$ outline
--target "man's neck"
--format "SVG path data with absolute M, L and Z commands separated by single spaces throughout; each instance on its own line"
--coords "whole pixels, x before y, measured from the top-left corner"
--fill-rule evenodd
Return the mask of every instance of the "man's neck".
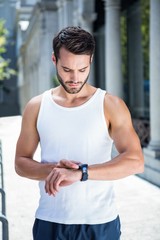
M 57 104 L 62 106 L 65 107 L 74 107 L 79 106 L 83 104 L 90 99 L 95 92 L 96 90 L 96 88 L 91 86 L 92 85 L 86 84 L 83 88 L 79 93 L 73 94 L 68 93 L 64 90 L 62 86 L 60 86 L 52 90 L 52 95 L 53 99 Z

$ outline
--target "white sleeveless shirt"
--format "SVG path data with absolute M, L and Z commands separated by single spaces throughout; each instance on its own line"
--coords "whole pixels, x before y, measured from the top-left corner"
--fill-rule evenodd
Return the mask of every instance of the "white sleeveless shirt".
M 109 135 L 104 115 L 104 97 L 106 92 L 98 88 L 94 95 L 86 102 L 80 106 L 68 108 L 60 106 L 53 101 L 51 93 L 51 90 L 45 92 L 43 95 L 37 122 L 37 127 L 40 138 L 41 152 L 41 161 L 50 163 L 57 162 L 62 159 L 74 160 L 82 163 L 86 163 L 89 165 L 103 163 L 111 159 L 112 140 Z M 98 224 L 108 222 L 114 220 L 117 216 L 117 212 L 115 204 L 115 198 L 112 181 L 102 181 L 88 180 L 84 182 L 80 181 L 66 187 L 62 187 L 55 197 L 47 195 L 44 188 L 45 181 L 40 181 L 39 185 L 40 189 L 40 197 L 39 206 L 36 212 L 36 218 L 52 222 L 68 224 Z

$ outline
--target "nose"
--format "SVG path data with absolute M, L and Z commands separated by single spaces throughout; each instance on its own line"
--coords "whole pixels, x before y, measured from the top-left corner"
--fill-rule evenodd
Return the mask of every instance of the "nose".
M 75 83 L 77 83 L 79 80 L 79 75 L 77 71 L 75 71 L 71 73 L 71 80 Z

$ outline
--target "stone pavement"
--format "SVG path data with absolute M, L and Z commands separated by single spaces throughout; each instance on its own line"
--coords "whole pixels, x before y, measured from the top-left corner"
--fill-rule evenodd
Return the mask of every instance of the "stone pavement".
M 6 195 L 6 204 L 7 216 L 9 223 L 9 232 L 10 240 L 32 240 L 32 226 L 34 219 L 34 214 L 38 201 L 39 194 L 38 189 L 38 182 L 20 177 L 14 172 L 14 159 L 16 143 L 19 134 L 21 122 L 21 116 L 17 116 L 15 117 L 8 117 L 0 118 L 0 138 L 2 141 L 3 158 L 4 170 L 4 179 Z M 122 236 L 121 240 L 160 240 L 160 189 L 153 185 L 135 176 L 131 176 L 121 180 L 115 181 L 115 187 L 117 199 L 117 205 L 121 219 L 122 227 Z M 39 154 L 37 152 L 37 158 L 39 158 Z

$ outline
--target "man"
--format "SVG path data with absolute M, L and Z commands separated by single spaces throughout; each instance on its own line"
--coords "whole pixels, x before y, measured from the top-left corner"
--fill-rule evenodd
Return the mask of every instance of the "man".
M 144 167 L 144 162 L 139 140 L 133 128 L 129 111 L 123 101 L 117 97 L 107 93 L 103 90 L 94 87 L 87 83 L 94 52 L 95 43 L 92 35 L 79 27 L 67 27 L 58 33 L 53 42 L 53 50 L 52 59 L 57 71 L 57 77 L 61 85 L 49 90 L 42 94 L 30 100 L 26 107 L 23 115 L 21 132 L 17 144 L 15 163 L 16 172 L 20 175 L 31 179 L 40 180 L 40 200 L 33 229 L 33 234 L 34 240 L 103 240 L 119 240 L 121 234 L 119 217 L 115 205 L 115 200 L 113 186 L 113 180 L 123 178 L 132 174 L 141 173 Z M 41 148 L 41 162 L 35 161 L 34 156 L 39 141 Z M 111 159 L 112 145 L 113 141 L 119 153 L 115 158 Z

